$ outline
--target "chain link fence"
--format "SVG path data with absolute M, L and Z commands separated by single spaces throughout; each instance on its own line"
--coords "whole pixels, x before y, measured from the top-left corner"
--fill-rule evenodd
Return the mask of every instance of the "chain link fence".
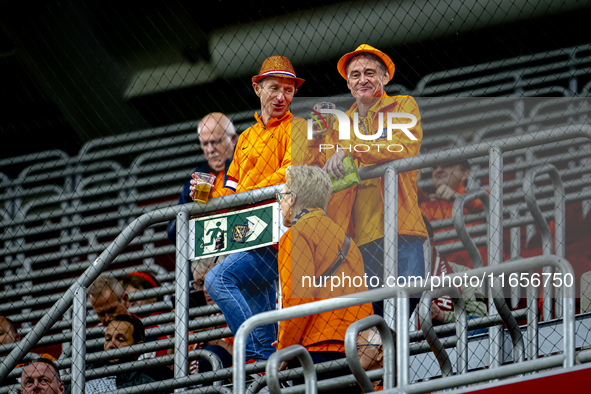
M 591 11 L 589 2 L 360 2 L 235 5 L 175 1 L 150 6 L 136 2 L 0 2 L 0 60 L 3 101 L 0 129 L 5 140 L 0 159 L 0 353 L 5 371 L 0 393 L 33 389 L 36 374 L 50 377 L 49 386 L 69 392 L 169 392 L 178 388 L 231 392 L 234 337 L 242 321 L 265 311 L 390 285 L 386 279 L 418 275 L 425 278 L 467 272 L 473 268 L 555 253 L 573 264 L 577 314 L 576 349 L 589 347 L 590 275 L 591 145 L 586 138 L 566 138 L 571 129 L 589 125 L 591 45 L 583 32 Z M 466 368 L 470 371 L 510 363 L 523 354 L 527 359 L 564 353 L 559 284 L 528 288 L 535 278 L 556 278 L 560 271 L 539 270 L 504 279 L 493 294 L 486 282 L 459 286 L 467 318 Z M 324 362 L 318 383 L 344 375 L 346 326 L 376 312 L 394 329 L 394 301 L 386 301 L 260 326 L 245 344 L 249 391 L 266 390 L 265 361 L 278 348 L 300 343 L 312 350 L 315 364 Z M 458 370 L 458 342 L 455 330 L 457 297 L 438 294 L 433 303 L 411 296 L 409 381 L 420 382 Z M 357 76 L 388 96 L 367 112 L 360 111 L 350 70 L 339 76 L 338 60 L 365 42 L 393 60 L 387 83 L 371 85 L 375 75 Z M 287 166 L 316 165 L 337 172 L 330 159 L 350 155 L 343 191 L 333 194 L 317 224 L 307 231 L 298 209 L 322 208 L 323 177 L 300 173 L 283 188 Z M 252 80 L 267 57 L 287 56 L 296 70 L 280 69 L 306 81 L 295 89 L 278 85 L 294 120 L 274 123 L 273 112 L 285 110 L 264 81 Z M 402 171 L 395 186 L 384 178 L 353 171 L 371 165 L 418 156 L 416 170 Z M 366 368 L 384 367 L 376 330 L 358 337 L 358 357 L 367 349 Z M 534 132 L 550 141 L 487 155 L 474 154 L 475 147 L 528 138 Z M 320 291 L 316 279 L 337 272 L 370 280 Z M 342 143 L 343 120 L 321 114 L 317 103 L 330 103 L 345 116 L 354 143 Z M 50 320 L 27 354 L 14 360 L 9 356 L 36 327 Z M 193 172 L 213 174 L 208 205 L 192 203 L 203 183 Z M 301 385 L 301 368 L 294 358 L 280 380 Z M 401 253 L 409 253 L 410 271 L 401 272 Z M 326 271 L 341 251 L 345 266 Z M 461 149 L 448 161 L 437 160 L 452 149 Z M 513 342 L 511 332 L 522 335 L 522 345 Z M 398 208 L 396 217 L 387 216 L 392 203 Z M 502 223 L 491 235 L 490 221 Z M 385 199 L 394 189 L 398 200 Z M 290 238 L 280 239 L 290 225 Z

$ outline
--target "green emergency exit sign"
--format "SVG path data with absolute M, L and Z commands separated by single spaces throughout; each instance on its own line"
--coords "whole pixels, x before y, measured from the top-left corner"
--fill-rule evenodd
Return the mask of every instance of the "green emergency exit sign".
M 281 228 L 281 214 L 279 205 L 275 202 L 253 208 L 190 220 L 190 254 L 192 260 L 221 255 L 247 250 L 278 243 L 283 232 Z

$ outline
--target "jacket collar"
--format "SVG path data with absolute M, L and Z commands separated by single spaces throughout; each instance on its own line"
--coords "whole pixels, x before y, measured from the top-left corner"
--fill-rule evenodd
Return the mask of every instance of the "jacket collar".
M 325 216 L 325 214 L 323 210 L 318 208 L 305 208 L 300 211 L 295 217 L 292 221 L 292 227 L 302 218 L 306 219 L 311 218 L 317 216 Z
M 368 116 L 372 116 L 376 113 L 383 107 L 385 106 L 384 103 L 388 104 L 388 101 L 383 99 L 391 97 L 387 95 L 384 91 L 380 99 L 377 100 L 368 111 Z M 352 114 L 358 110 L 358 105 L 356 101 L 347 112 L 348 114 Z
M 287 111 L 283 116 L 279 118 L 271 117 L 267 123 L 266 127 L 262 120 L 262 116 L 257 112 L 255 112 L 255 118 L 260 126 L 265 129 L 268 128 L 272 128 L 277 126 L 285 121 L 290 122 L 291 116 L 292 116 L 290 110 L 287 110 Z

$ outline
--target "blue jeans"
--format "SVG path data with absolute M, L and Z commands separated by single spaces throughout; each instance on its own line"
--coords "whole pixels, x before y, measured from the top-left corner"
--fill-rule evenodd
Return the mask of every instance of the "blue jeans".
M 419 237 L 414 236 L 398 235 L 398 276 L 408 278 L 412 276 L 416 276 L 425 277 L 423 245 L 424 239 Z M 384 265 L 383 266 L 384 248 L 384 238 L 380 238 L 359 247 L 361 252 L 365 268 L 365 272 L 368 277 L 368 286 L 369 290 L 383 287 Z M 373 302 L 374 313 L 383 317 L 383 301 Z M 410 313 L 412 313 L 418 302 L 417 297 L 412 297 L 410 303 Z M 372 280 L 371 277 L 377 277 L 379 281 Z
M 258 249 L 231 254 L 215 267 L 206 275 L 205 282 L 206 290 L 222 311 L 230 330 L 235 334 L 242 323 L 253 315 L 276 309 L 276 296 L 275 283 L 278 279 L 278 271 L 277 250 L 271 247 L 266 247 Z M 277 323 L 258 327 L 249 334 L 246 344 L 246 360 L 266 360 L 276 349 L 270 345 L 277 339 Z

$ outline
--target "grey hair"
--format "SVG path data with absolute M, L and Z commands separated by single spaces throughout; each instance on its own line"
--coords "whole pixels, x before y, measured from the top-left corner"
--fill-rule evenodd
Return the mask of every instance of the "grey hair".
M 205 271 L 212 268 L 224 259 L 224 256 L 217 256 L 219 257 L 214 257 L 206 258 L 194 261 L 191 263 L 192 272 L 203 271 Z M 217 263 L 216 261 L 217 258 Z
M 236 131 L 235 127 L 232 122 L 227 116 L 223 114 L 218 112 L 214 112 L 209 114 L 205 116 L 200 120 L 198 124 L 197 131 L 199 137 L 201 130 L 201 126 L 204 120 L 209 120 L 209 118 L 215 119 L 219 126 L 223 120 L 227 120 L 224 130 L 225 134 L 229 136 L 235 135 Z
M 332 183 L 328 174 L 319 167 L 315 166 L 301 165 L 303 166 L 289 166 L 286 175 L 286 186 L 288 190 L 296 194 L 296 203 L 303 208 L 319 208 L 325 210 L 332 193 Z
M 111 276 L 107 275 L 101 275 L 92 283 L 87 292 L 89 297 L 97 298 L 102 292 L 106 288 L 110 289 L 117 297 L 120 301 L 124 294 L 125 291 L 119 281 L 115 278 Z
M 388 73 L 388 70 L 385 64 L 382 59 L 381 59 L 376 55 L 372 53 L 364 52 L 360 52 L 362 53 L 356 54 L 354 55 L 349 58 L 345 66 L 345 70 L 347 77 L 349 74 L 349 66 L 354 59 L 363 58 L 365 58 L 371 60 L 377 61 L 378 65 L 378 67 L 382 72 L 384 74 Z

